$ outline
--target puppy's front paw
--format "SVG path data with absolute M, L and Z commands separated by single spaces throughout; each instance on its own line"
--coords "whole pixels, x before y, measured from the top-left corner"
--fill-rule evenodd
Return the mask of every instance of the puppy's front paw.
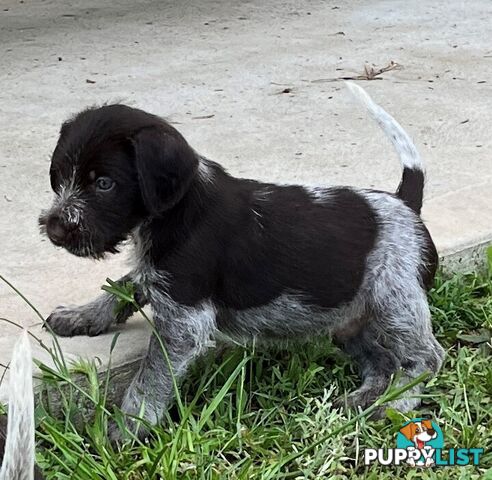
M 55 308 L 55 309 L 48 317 L 45 322 L 47 326 L 49 326 L 52 331 L 58 335 L 63 336 L 70 336 L 86 334 L 87 330 L 87 324 L 78 307 L 66 306 L 61 305 Z
M 106 325 L 97 321 L 100 320 L 91 318 L 83 308 L 74 306 L 59 306 L 48 317 L 45 322 L 55 334 L 62 336 L 88 335 L 91 336 L 99 335 L 107 330 L 107 325 Z

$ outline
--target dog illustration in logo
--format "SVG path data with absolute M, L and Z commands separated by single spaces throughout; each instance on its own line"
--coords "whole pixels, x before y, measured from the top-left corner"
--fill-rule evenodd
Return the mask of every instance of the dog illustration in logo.
M 418 421 L 412 421 L 400 429 L 400 433 L 415 445 L 412 447 L 408 447 L 407 450 L 416 450 L 423 452 L 431 450 L 430 446 L 426 448 L 426 443 L 436 438 L 438 433 L 433 428 L 431 420 L 420 420 Z M 416 462 L 414 458 L 408 458 L 407 462 L 412 466 L 422 466 L 429 467 L 434 464 L 434 459 L 431 457 L 423 454 L 425 461 L 422 457 Z

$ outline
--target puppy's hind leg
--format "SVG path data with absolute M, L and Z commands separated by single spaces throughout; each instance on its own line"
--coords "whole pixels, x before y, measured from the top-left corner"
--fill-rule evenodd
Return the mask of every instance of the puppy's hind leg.
M 403 378 L 399 381 L 402 386 L 426 372 L 436 374 L 441 368 L 445 354 L 444 350 L 437 341 L 432 332 L 430 313 L 424 291 L 419 298 L 410 298 L 405 309 L 393 313 L 387 312 L 386 323 L 394 333 L 392 346 L 393 350 L 400 360 L 403 373 Z M 422 383 L 405 392 L 403 397 L 392 402 L 388 406 L 401 411 L 406 412 L 416 408 L 421 404 L 419 396 L 422 391 Z
M 118 299 L 113 295 L 108 293 L 104 293 L 94 300 L 86 304 L 78 306 L 59 306 L 52 312 L 46 320 L 46 323 L 56 335 L 65 336 L 85 335 L 94 336 L 98 335 L 107 331 L 111 324 L 116 323 L 122 323 L 135 312 L 132 305 L 127 305 L 121 310 L 117 311 Z M 140 306 L 144 306 L 147 302 L 143 293 L 139 290 L 137 285 L 137 290 L 135 294 L 135 299 Z M 124 283 L 132 280 L 132 274 L 128 274 L 120 279 L 117 283 Z
M 405 302 L 380 304 L 378 310 L 359 334 L 344 341 L 344 348 L 357 362 L 362 376 L 363 384 L 359 389 L 348 395 L 346 399 L 340 399 L 339 404 L 365 409 L 381 395 L 389 384 L 392 375 L 401 369 L 404 377 L 399 381 L 403 385 L 425 372 L 438 373 L 445 353 L 432 334 L 429 310 L 424 292 L 417 289 L 412 293 L 409 288 Z M 420 404 L 421 385 L 417 385 L 405 393 L 403 397 L 392 402 L 388 406 L 404 412 L 414 409 Z M 377 416 L 383 414 L 383 408 L 374 414 Z
M 372 328 L 373 321 L 372 317 L 355 335 L 335 335 L 335 340 L 341 347 L 357 364 L 362 380 L 361 387 L 347 395 L 340 396 L 335 403 L 336 407 L 345 406 L 349 408 L 360 408 L 364 410 L 376 401 L 386 389 L 390 383 L 391 377 L 401 366 L 398 356 L 389 348 L 382 343 L 378 332 Z

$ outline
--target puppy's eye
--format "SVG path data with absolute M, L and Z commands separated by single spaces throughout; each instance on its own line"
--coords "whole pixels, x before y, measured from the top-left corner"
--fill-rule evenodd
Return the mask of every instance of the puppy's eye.
M 112 189 L 114 185 L 114 181 L 111 178 L 107 177 L 100 177 L 96 179 L 96 186 L 97 190 L 102 191 L 108 191 Z

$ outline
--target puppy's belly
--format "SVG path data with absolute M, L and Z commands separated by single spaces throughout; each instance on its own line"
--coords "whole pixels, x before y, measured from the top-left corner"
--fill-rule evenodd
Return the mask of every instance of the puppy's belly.
M 227 308 L 219 308 L 217 312 L 217 326 L 220 331 L 228 335 L 242 339 L 258 338 L 269 339 L 298 339 L 311 336 L 319 336 L 328 335 L 341 329 L 348 323 L 364 315 L 364 304 L 358 296 L 350 302 L 335 308 L 323 308 L 308 303 L 300 296 L 293 294 L 282 294 L 272 301 L 262 306 L 238 310 Z

